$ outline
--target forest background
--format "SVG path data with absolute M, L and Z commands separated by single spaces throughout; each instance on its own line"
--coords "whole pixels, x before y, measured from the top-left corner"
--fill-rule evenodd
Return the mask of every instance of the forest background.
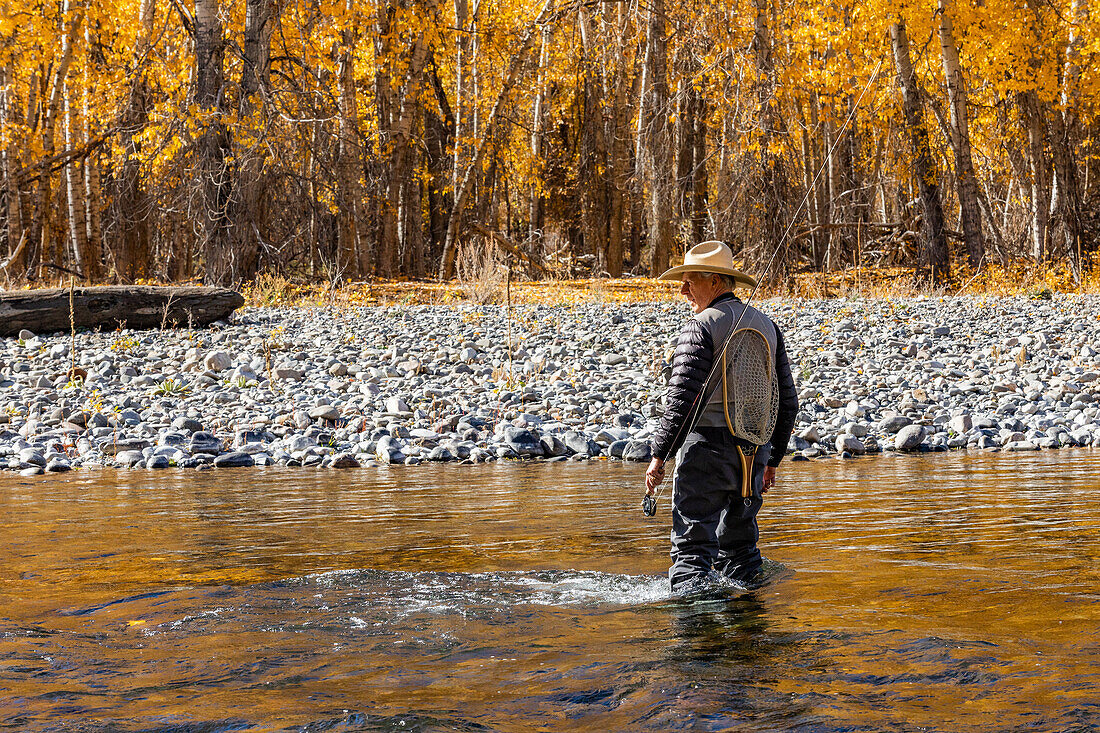
M 691 244 L 714 238 L 728 241 L 749 271 L 780 287 L 798 274 L 895 267 L 931 285 L 1024 266 L 1059 272 L 1072 285 L 1092 276 L 1098 243 L 1096 141 L 1100 23 L 1085 0 L 719 0 L 713 2 L 510 0 L 0 0 L 0 277 L 8 287 L 52 281 L 189 282 L 237 286 L 265 275 L 343 283 L 381 278 L 473 277 L 508 260 L 519 275 L 548 278 L 660 273 Z

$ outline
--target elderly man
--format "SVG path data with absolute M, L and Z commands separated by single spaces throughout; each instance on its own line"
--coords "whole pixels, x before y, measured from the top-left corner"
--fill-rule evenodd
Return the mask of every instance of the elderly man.
M 646 473 L 647 496 L 653 496 L 664 477 L 666 459 L 677 453 L 673 484 L 670 582 L 675 593 L 688 593 L 704 588 L 718 576 L 743 583 L 752 581 L 762 567 L 756 518 L 762 504 L 762 495 L 775 484 L 777 468 L 785 452 L 793 428 L 798 402 L 782 334 L 771 320 L 736 297 L 733 291 L 738 284 L 753 288 L 756 281 L 734 267 L 731 249 L 720 241 L 701 242 L 686 253 L 684 265 L 667 270 L 659 279 L 682 281 L 681 291 L 696 315 L 684 326 L 677 340 L 665 412 L 652 441 L 653 457 Z

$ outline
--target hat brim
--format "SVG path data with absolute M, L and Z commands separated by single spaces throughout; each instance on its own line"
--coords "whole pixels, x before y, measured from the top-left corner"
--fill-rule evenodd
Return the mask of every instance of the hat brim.
M 733 277 L 736 284 L 749 288 L 757 287 L 757 281 L 745 273 L 738 270 L 713 266 L 707 267 L 696 265 L 681 265 L 670 269 L 658 276 L 657 280 L 670 281 L 677 281 L 680 275 L 689 272 L 701 272 L 727 275 Z

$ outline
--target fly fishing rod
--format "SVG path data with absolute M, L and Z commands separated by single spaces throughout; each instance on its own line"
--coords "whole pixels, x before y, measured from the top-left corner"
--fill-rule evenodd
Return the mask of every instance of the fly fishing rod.
M 849 113 L 842 127 L 831 146 L 779 240 L 773 250 L 761 275 L 757 280 L 749 295 L 743 302 L 744 306 L 720 348 L 714 354 L 724 354 L 731 343 L 746 312 L 749 304 L 757 294 L 761 283 L 767 276 L 781 249 L 788 244 L 788 236 L 831 159 L 834 151 L 861 105 L 866 94 L 876 79 L 883 62 L 881 57 L 868 81 Z M 707 375 L 688 412 L 688 417 L 674 435 L 673 446 L 679 441 L 681 435 L 694 429 L 703 412 L 699 407 L 699 401 L 723 360 L 714 358 Z M 652 516 L 656 514 L 657 500 L 660 494 L 661 483 L 658 483 L 652 495 L 647 492 L 642 501 L 642 508 L 644 516 Z M 707 400 L 718 385 L 713 385 L 707 394 Z

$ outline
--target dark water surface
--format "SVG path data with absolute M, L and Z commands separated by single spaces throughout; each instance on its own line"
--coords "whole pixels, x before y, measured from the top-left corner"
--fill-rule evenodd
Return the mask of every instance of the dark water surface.
M 602 464 L 447 466 L 348 471 L 270 470 L 91 472 L 29 479 L 0 475 L 0 728 L 13 730 L 156 731 L 718 731 L 1100 731 L 1100 452 L 1063 451 L 1008 455 L 959 454 L 786 464 L 761 516 L 769 580 L 753 593 L 727 589 L 704 601 L 670 598 L 666 587 L 668 502 L 649 520 L 638 509 L 644 465 Z

